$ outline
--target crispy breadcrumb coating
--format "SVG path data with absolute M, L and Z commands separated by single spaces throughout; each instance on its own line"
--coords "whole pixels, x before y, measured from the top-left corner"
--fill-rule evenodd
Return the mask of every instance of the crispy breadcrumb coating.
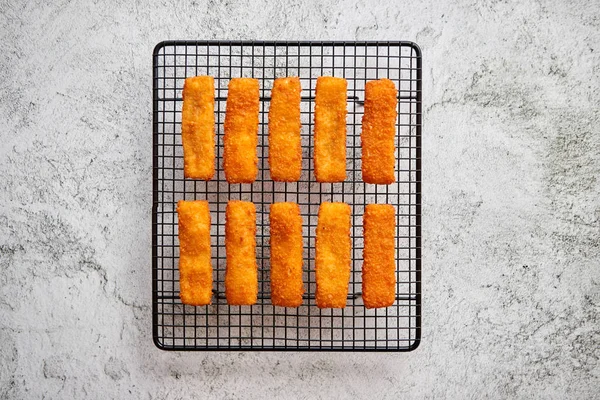
M 256 303 L 258 291 L 258 279 L 256 257 L 256 206 L 251 202 L 233 200 L 228 202 L 226 209 L 226 237 L 225 241 L 226 251 L 226 269 L 225 286 L 227 302 L 231 305 L 251 305 Z
M 364 240 L 362 280 L 362 297 L 367 308 L 389 307 L 394 303 L 396 294 L 395 253 L 395 233 L 396 229 L 395 216 L 395 210 L 392 205 L 368 204 L 365 209 L 363 220 L 364 232 Z
M 212 179 L 215 171 L 215 128 L 214 105 L 214 78 L 210 76 L 197 76 L 188 78 L 184 82 L 183 94 L 182 123 L 182 140 L 184 156 L 184 176 L 188 178 L 208 180 Z
M 269 161 L 271 177 L 275 181 L 284 181 L 291 182 L 300 180 L 302 159 L 301 144 L 301 123 L 300 114 L 301 86 L 299 77 L 276 78 L 271 93 L 271 99 L 269 113 Z
M 316 87 L 315 110 L 314 163 L 316 181 L 321 182 L 343 182 L 346 177 L 346 126 L 347 104 L 347 82 L 344 78 L 328 77 L 318 77 Z
M 212 296 L 213 274 L 211 262 L 211 241 L 210 236 L 211 218 L 207 201 L 188 201 L 180 200 L 177 205 L 178 221 L 178 229 L 180 252 L 179 261 L 180 283 L 180 296 L 182 303 L 196 306 L 210 304 Z
M 367 82 L 365 88 L 365 99 L 361 138 L 362 152 L 362 174 L 364 182 L 375 184 L 392 184 L 395 180 L 395 147 L 394 140 L 396 133 L 397 103 L 398 104 L 396 87 L 390 79 L 380 79 Z
M 270 238 L 271 270 L 271 297 L 273 305 L 288 307 L 299 307 L 302 303 L 302 296 L 305 291 L 302 276 L 303 254 L 302 221 L 298 204 L 289 202 L 272 204 L 270 208 Z
M 229 183 L 251 183 L 255 181 L 258 171 L 257 145 L 258 141 L 259 107 L 259 83 L 257 79 L 249 78 L 234 78 L 229 82 L 224 129 L 224 170 L 226 178 Z
M 350 206 L 345 203 L 334 203 L 324 202 L 319 206 L 318 220 L 316 232 L 316 303 L 319 308 L 342 308 L 346 306 L 351 269 Z

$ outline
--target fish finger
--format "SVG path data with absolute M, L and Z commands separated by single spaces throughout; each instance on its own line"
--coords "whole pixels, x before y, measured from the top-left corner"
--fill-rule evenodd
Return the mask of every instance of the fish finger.
M 227 302 L 231 305 L 251 305 L 257 302 L 258 286 L 258 276 L 256 258 L 256 206 L 251 202 L 233 200 L 228 202 L 226 209 L 226 236 L 225 240 L 226 254 L 226 266 L 225 287 Z
M 299 77 L 276 78 L 271 92 L 271 99 L 269 113 L 269 161 L 271 177 L 274 181 L 282 181 L 291 182 L 300 180 L 302 159 L 301 144 L 301 125 L 300 114 L 301 86 Z
M 365 306 L 369 308 L 387 307 L 392 305 L 395 300 L 396 292 L 395 259 L 395 210 L 392 205 L 380 204 L 368 204 L 365 209 L 363 220 L 364 232 L 364 239 L 362 279 L 362 295 Z
M 316 235 L 316 303 L 319 308 L 342 308 L 346 306 L 351 269 L 350 206 L 345 203 L 335 203 L 323 202 L 319 208 Z
M 258 171 L 257 145 L 258 140 L 259 106 L 259 83 L 257 79 L 249 78 L 234 78 L 229 82 L 224 127 L 224 169 L 226 180 L 230 183 L 251 183 L 255 181 Z
M 214 78 L 209 76 L 198 76 L 185 79 L 182 96 L 183 100 L 181 128 L 184 160 L 184 176 L 188 178 L 210 180 L 214 176 L 215 168 L 215 128 L 214 105 Z
M 303 254 L 302 221 L 298 204 L 289 202 L 272 204 L 270 208 L 270 237 L 271 269 L 271 297 L 273 305 L 288 307 L 297 307 L 301 305 L 303 300 L 304 287 L 302 277 Z
M 361 145 L 362 149 L 362 174 L 364 182 L 375 184 L 392 184 L 395 180 L 394 170 L 395 166 L 395 147 L 394 140 L 396 132 L 397 104 L 397 91 L 393 82 L 388 79 L 380 79 L 367 82 L 365 86 L 365 95 L 364 112 L 362 120 Z
M 318 77 L 316 87 L 315 110 L 314 159 L 315 175 L 317 182 L 343 182 L 346 177 L 346 126 L 347 104 L 347 82 L 344 78 L 328 77 Z
M 197 306 L 210 304 L 212 296 L 213 274 L 211 262 L 211 243 L 210 234 L 211 220 L 208 201 L 186 201 L 182 200 L 177 203 L 178 223 L 178 231 L 180 251 L 179 261 L 180 283 L 180 297 L 183 304 L 193 305 Z

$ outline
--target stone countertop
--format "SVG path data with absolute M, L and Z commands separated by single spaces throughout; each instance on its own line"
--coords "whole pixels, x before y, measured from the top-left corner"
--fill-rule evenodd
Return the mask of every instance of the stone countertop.
M 187 2 L 177 5 L 141 2 L 33 1 L 0 3 L 0 139 L 0 398 L 416 398 L 600 398 L 600 52 L 600 3 L 596 1 L 409 1 Z M 414 40 L 424 53 L 423 208 L 423 341 L 415 352 L 402 354 L 278 353 L 180 353 L 159 351 L 151 339 L 151 56 L 154 45 L 165 39 Z

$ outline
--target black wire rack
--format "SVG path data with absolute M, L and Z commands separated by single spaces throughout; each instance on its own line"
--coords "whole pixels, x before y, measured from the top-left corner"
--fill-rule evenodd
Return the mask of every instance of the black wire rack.
M 420 344 L 421 330 L 421 52 L 413 42 L 262 42 L 228 41 L 167 41 L 157 44 L 153 56 L 153 182 L 152 263 L 153 340 L 160 349 L 172 350 L 411 351 Z M 343 201 L 352 206 L 352 271 L 346 309 L 318 309 L 315 304 L 315 231 L 319 204 L 326 201 Z M 392 185 L 375 185 L 362 183 L 360 138 L 365 82 L 380 78 L 390 78 L 399 90 L 397 129 L 396 183 Z M 261 91 L 258 155 L 259 159 L 259 176 L 254 184 L 227 184 L 222 166 L 224 123 L 228 81 L 235 77 L 251 77 L 259 79 Z M 269 264 L 269 205 L 280 200 L 299 203 L 303 220 L 305 293 L 303 305 L 298 308 L 275 307 L 270 303 Z M 178 263 L 179 250 L 176 203 L 181 200 L 209 200 L 212 223 L 211 233 L 214 280 L 213 305 L 197 307 L 185 305 L 180 302 Z M 345 182 L 320 184 L 315 181 L 312 155 L 314 96 L 318 76 L 344 77 L 348 82 L 347 147 L 347 178 Z M 393 204 L 396 209 L 396 260 L 397 296 L 394 305 L 384 309 L 365 309 L 361 298 L 362 238 L 362 219 L 365 205 L 370 203 Z M 215 117 L 217 126 L 216 175 L 209 182 L 184 179 L 181 134 L 182 89 L 185 77 L 208 74 L 215 78 Z M 299 182 L 288 183 L 272 182 L 268 162 L 268 108 L 274 77 L 299 76 L 302 84 L 301 118 L 302 122 L 302 173 Z M 228 306 L 224 294 L 225 260 L 225 207 L 229 199 L 253 201 L 257 208 L 257 256 L 259 284 L 258 303 L 252 306 Z

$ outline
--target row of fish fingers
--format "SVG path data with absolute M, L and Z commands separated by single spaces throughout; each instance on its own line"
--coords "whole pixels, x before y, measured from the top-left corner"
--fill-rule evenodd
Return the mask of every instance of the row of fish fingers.
M 320 205 L 316 230 L 315 251 L 316 303 L 319 308 L 344 308 L 348 300 L 348 288 L 351 272 L 351 210 L 349 204 L 324 202 Z M 305 291 L 303 279 L 303 252 L 302 219 L 298 204 L 289 202 L 271 204 L 270 210 L 270 274 L 271 300 L 273 305 L 287 307 L 297 307 L 302 304 Z M 178 201 L 180 256 L 180 296 L 183 303 L 191 305 L 206 305 L 211 303 L 213 292 L 213 272 L 211 258 L 211 241 L 210 234 L 211 220 L 208 202 L 203 200 L 189 201 Z M 394 303 L 396 295 L 395 256 L 395 210 L 392 205 L 368 204 L 363 218 L 364 238 L 362 277 L 362 297 L 367 308 L 388 307 Z M 256 208 L 252 202 L 233 200 L 228 202 L 226 209 L 225 236 L 226 258 L 225 293 L 229 305 L 251 305 L 257 303 L 258 291 L 258 269 L 256 261 Z
M 258 161 L 257 152 L 260 105 L 260 94 L 259 81 L 253 78 L 234 78 L 229 81 L 224 127 L 224 144 L 223 167 L 228 183 L 253 183 L 258 175 Z M 395 180 L 395 139 L 398 100 L 396 87 L 390 79 L 369 80 L 366 84 L 361 137 L 363 182 L 375 184 L 392 184 Z M 342 77 L 317 77 L 314 114 L 314 157 L 315 177 L 318 182 L 343 182 L 346 178 L 346 143 L 347 81 Z M 301 83 L 298 77 L 275 78 L 272 89 L 269 112 L 269 162 L 271 177 L 274 181 L 294 182 L 300 179 L 302 163 L 301 136 Z M 186 78 L 183 89 L 182 136 L 184 155 L 184 177 L 194 179 L 211 180 L 215 172 L 215 153 L 214 78 L 209 75 Z

